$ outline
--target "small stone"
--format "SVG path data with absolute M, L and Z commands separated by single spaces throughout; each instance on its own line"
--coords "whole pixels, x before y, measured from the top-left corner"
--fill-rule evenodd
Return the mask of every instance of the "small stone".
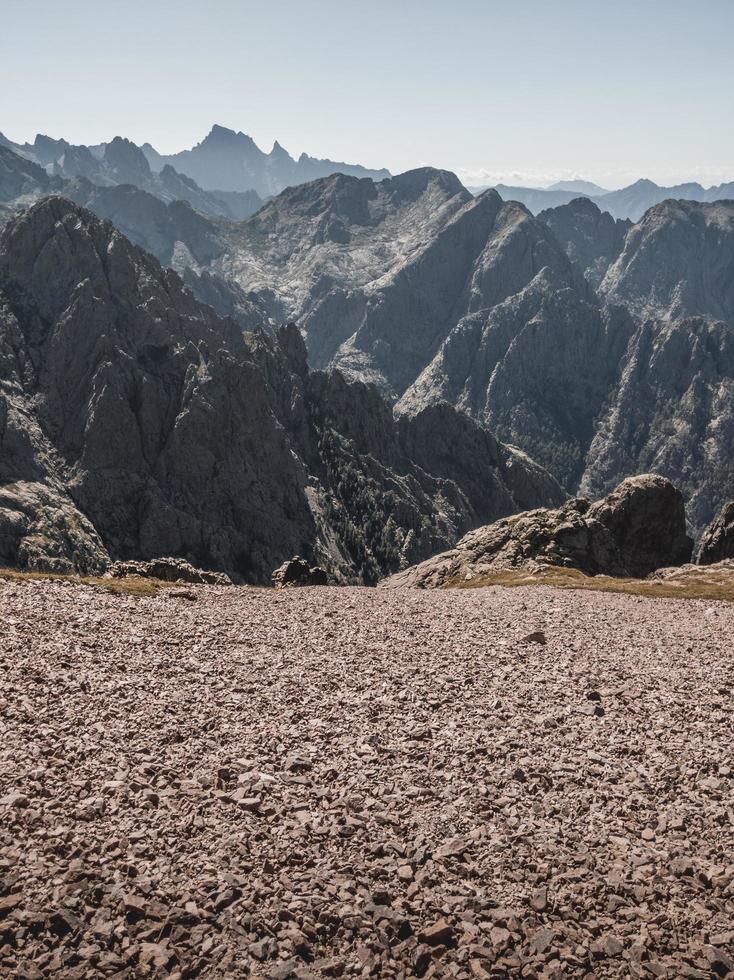
M 23 896 L 19 893 L 14 893 L 0 898 L 0 917 L 3 917 L 23 903 Z
M 455 837 L 437 849 L 434 853 L 434 859 L 441 860 L 452 857 L 461 857 L 470 845 L 469 842 L 459 837 Z
M 552 930 L 546 928 L 542 928 L 533 935 L 531 942 L 531 947 L 539 954 L 544 953 L 550 946 L 554 937 L 554 934 Z
M 547 888 L 539 888 L 532 892 L 530 900 L 530 905 L 535 911 L 542 912 L 546 909 L 548 904 L 547 893 Z
M 14 792 L 0 799 L 0 803 L 15 808 L 20 809 L 27 808 L 30 804 L 29 797 L 21 792 Z
M 432 925 L 422 930 L 418 933 L 418 941 L 429 946 L 446 945 L 452 941 L 455 931 L 454 927 L 445 919 L 441 919 Z
M 522 638 L 522 642 L 527 643 L 533 643 L 546 646 L 547 640 L 545 633 L 540 629 L 529 634 Z

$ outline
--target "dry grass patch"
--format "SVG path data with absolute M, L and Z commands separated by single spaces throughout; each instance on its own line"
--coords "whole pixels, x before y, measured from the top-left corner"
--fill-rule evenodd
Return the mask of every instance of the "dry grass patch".
M 95 576 L 84 576 L 38 571 L 22 571 L 11 569 L 0 569 L 0 580 L 17 582 L 38 581 L 66 581 L 74 584 L 100 587 L 111 593 L 141 597 L 151 597 L 157 595 L 162 588 L 176 588 L 185 584 L 133 576 L 118 578 L 106 578 Z
M 620 578 L 602 575 L 589 576 L 575 569 L 550 567 L 537 572 L 519 570 L 500 571 L 468 580 L 454 579 L 446 583 L 442 588 L 473 588 L 497 586 L 511 587 L 534 585 L 547 585 L 564 589 L 587 590 L 626 594 L 651 598 L 673 598 L 734 601 L 734 571 L 694 567 L 677 572 L 674 577 L 663 580 Z

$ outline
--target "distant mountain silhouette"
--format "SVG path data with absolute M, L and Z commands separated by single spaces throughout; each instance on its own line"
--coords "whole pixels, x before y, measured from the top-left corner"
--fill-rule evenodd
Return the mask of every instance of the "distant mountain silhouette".
M 559 182 L 547 188 L 534 188 L 511 186 L 501 184 L 494 187 L 503 199 L 519 201 L 535 214 L 543 210 L 564 205 L 579 197 L 587 197 L 594 201 L 601 209 L 610 213 L 614 218 L 638 221 L 648 209 L 667 199 L 690 200 L 709 203 L 721 200 L 734 200 L 734 181 L 707 188 L 696 182 L 690 182 L 663 188 L 649 179 L 641 179 L 630 185 L 616 191 L 590 190 L 597 186 L 583 181 Z M 473 193 L 480 193 L 487 188 L 471 188 Z M 583 185 L 578 189 L 573 189 L 574 184 Z
M 240 220 L 253 214 L 264 202 L 254 190 L 235 191 L 214 189 L 206 191 L 193 180 L 166 163 L 157 173 L 151 169 L 145 154 L 135 143 L 118 136 L 109 143 L 91 147 L 81 145 L 75 146 L 63 140 L 54 140 L 42 135 L 37 135 L 33 144 L 16 145 L 0 134 L 0 149 L 10 150 L 30 165 L 35 164 L 47 178 L 56 179 L 56 189 L 60 188 L 59 179 L 87 181 L 96 186 L 104 188 L 131 185 L 147 192 L 167 203 L 178 200 L 186 201 L 193 207 L 206 214 Z
M 287 187 L 337 173 L 380 180 L 390 176 L 387 170 L 371 170 L 358 165 L 313 158 L 304 153 L 296 161 L 276 140 L 270 153 L 263 152 L 248 135 L 215 125 L 205 139 L 191 149 L 170 155 L 161 155 L 147 142 L 142 148 L 153 170 L 161 170 L 167 163 L 180 172 L 193 178 L 203 188 L 230 191 L 254 190 L 263 197 L 276 194 Z

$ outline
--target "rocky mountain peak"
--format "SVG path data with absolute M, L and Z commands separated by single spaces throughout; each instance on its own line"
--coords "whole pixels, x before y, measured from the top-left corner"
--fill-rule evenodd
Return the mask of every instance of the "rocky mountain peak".
M 42 134 L 37 134 L 32 145 L 34 155 L 40 164 L 45 166 L 56 161 L 71 145 L 64 139 L 55 139 Z
M 447 196 L 460 195 L 468 201 L 471 196 L 454 173 L 430 167 L 422 167 L 391 177 L 385 185 L 397 201 L 415 200 L 426 192 L 430 186 L 434 186 Z
M 629 230 L 622 252 L 606 274 L 600 288 L 609 301 L 625 304 L 637 314 L 645 316 L 710 316 L 734 325 L 734 200 L 706 203 L 684 200 L 665 200 L 649 209 L 640 221 Z
M 126 138 L 116 136 L 110 143 L 106 144 L 103 158 L 104 162 L 111 170 L 115 178 L 121 183 L 129 183 L 144 187 L 151 178 L 151 169 L 143 150 Z
M 234 149 L 239 153 L 252 153 L 256 155 L 264 155 L 251 137 L 241 131 L 237 131 L 215 124 L 205 138 L 196 146 L 220 149 Z
M 283 148 L 277 140 L 274 143 L 269 156 L 274 159 L 293 162 L 293 159 L 288 152 L 288 151 Z

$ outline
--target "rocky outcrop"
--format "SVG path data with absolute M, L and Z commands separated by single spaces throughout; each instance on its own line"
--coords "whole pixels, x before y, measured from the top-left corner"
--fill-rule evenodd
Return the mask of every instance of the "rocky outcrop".
M 615 261 L 623 249 L 626 234 L 633 222 L 627 220 L 616 219 L 588 198 L 575 198 L 567 204 L 541 211 L 538 217 L 547 224 L 563 247 L 570 260 L 576 264 L 590 282 L 596 286 L 600 283 L 611 263 Z
M 135 561 L 115 562 L 108 568 L 106 575 L 112 578 L 138 577 L 155 579 L 168 582 L 180 582 L 194 584 L 225 585 L 231 585 L 232 581 L 226 574 L 196 568 L 183 559 L 162 557 L 148 561 Z
M 66 574 L 101 574 L 109 565 L 109 556 L 94 526 L 76 506 L 70 495 L 49 475 L 48 482 L 21 480 L 0 483 L 0 567 L 20 567 L 27 570 Z M 12 419 L 0 438 L 0 460 L 8 450 L 8 443 L 15 437 L 10 430 L 17 420 Z M 0 393 L 0 406 L 4 397 Z
M 3 300 L 2 335 L 8 349 L 1 381 L 13 400 L 24 400 L 48 451 L 32 446 L 36 457 L 53 461 L 40 467 L 48 480 L 58 477 L 77 508 L 95 527 L 112 559 L 146 559 L 164 555 L 181 556 L 198 566 L 229 570 L 244 579 L 266 579 L 278 556 L 300 551 L 314 539 L 314 521 L 302 488 L 306 481 L 302 463 L 294 461 L 289 439 L 269 405 L 268 389 L 238 327 L 197 303 L 175 275 L 90 214 L 59 198 L 45 201 L 9 223 L 0 240 L 0 278 Z
M 452 441 L 458 457 L 450 461 L 444 448 L 432 455 L 424 421 L 396 423 L 388 404 L 370 387 L 345 381 L 337 372 L 309 373 L 301 334 L 293 325 L 270 335 L 258 329 L 247 333 L 194 298 L 179 277 L 87 211 L 61 198 L 48 198 L 10 221 L 0 237 L 0 467 L 5 487 L 0 539 L 6 564 L 26 564 L 47 557 L 77 571 L 99 570 L 113 561 L 150 560 L 162 555 L 185 559 L 195 567 L 222 570 L 238 581 L 267 582 L 273 569 L 294 553 L 323 566 L 339 581 L 369 581 L 448 546 L 472 526 L 526 506 L 560 502 L 564 493 L 545 471 L 450 410 L 433 418 L 438 448 Z
M 697 562 L 701 565 L 707 565 L 734 558 L 734 499 L 724 504 L 709 527 L 704 531 L 699 544 Z
M 307 561 L 298 555 L 286 561 L 272 573 L 272 583 L 274 587 L 279 589 L 286 588 L 325 585 L 329 584 L 326 571 L 319 566 L 311 567 Z
M 380 584 L 386 588 L 406 587 L 433 588 L 452 583 L 482 578 L 493 573 L 517 569 L 534 570 L 548 565 L 574 568 L 591 575 L 602 574 L 643 578 L 657 568 L 684 563 L 690 559 L 693 541 L 686 534 L 683 498 L 670 482 L 656 475 L 645 475 L 627 479 L 606 498 L 594 504 L 576 498 L 557 510 L 540 509 L 513 516 L 470 532 L 452 550 L 395 575 Z

